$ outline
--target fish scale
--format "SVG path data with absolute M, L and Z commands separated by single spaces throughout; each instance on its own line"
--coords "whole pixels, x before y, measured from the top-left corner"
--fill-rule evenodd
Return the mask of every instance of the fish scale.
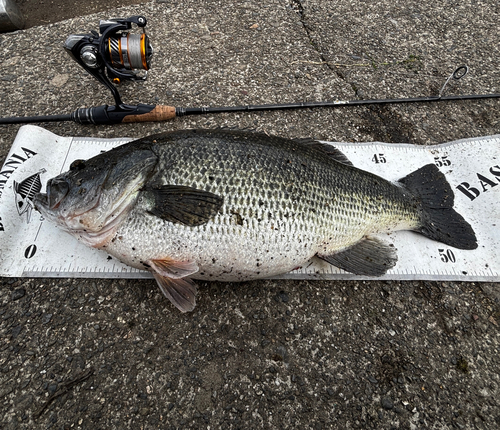
M 382 232 L 405 229 L 418 231 L 430 238 L 463 249 L 474 249 L 477 245 L 473 229 L 453 208 L 453 193 L 443 174 L 433 164 L 425 166 L 394 183 L 352 166 L 341 152 L 313 141 L 298 141 L 238 130 L 189 130 L 162 134 L 130 142 L 91 159 L 72 163 L 70 171 L 48 181 L 46 194 L 36 194 L 35 205 L 45 216 L 88 245 L 103 249 L 129 266 L 151 271 L 163 293 L 183 312 L 194 309 L 196 289 L 191 279 L 238 281 L 274 276 L 306 264 L 314 255 L 348 272 L 379 277 L 396 264 L 397 258 L 394 248 L 373 236 Z
M 364 183 L 355 175 L 358 171 L 330 159 L 319 151 L 295 141 L 271 138 L 262 142 L 251 140 L 245 135 L 214 132 L 208 136 L 192 135 L 169 144 L 168 140 L 155 147 L 154 152 L 161 154 L 159 167 L 150 180 L 155 183 L 183 185 L 211 192 L 225 199 L 219 214 L 205 225 L 192 227 L 169 223 L 148 214 L 154 202 L 141 198 L 129 216 L 130 220 L 116 232 L 121 239 L 108 246 L 107 252 L 125 255 L 132 247 L 139 251 L 129 256 L 125 263 L 143 269 L 144 255 L 154 259 L 166 256 L 178 260 L 196 260 L 201 270 L 192 277 L 204 279 L 237 280 L 271 276 L 288 271 L 303 264 L 318 252 L 328 253 L 346 247 L 362 238 L 367 231 L 373 233 L 386 229 L 384 225 L 373 227 L 378 199 L 369 196 L 370 188 L 363 189 Z M 398 188 L 392 187 L 385 197 L 394 203 L 385 207 L 391 220 L 399 213 L 399 218 L 407 220 L 410 214 L 409 205 Z M 164 237 L 159 247 L 155 238 Z M 345 193 L 350 189 L 354 189 L 354 194 Z

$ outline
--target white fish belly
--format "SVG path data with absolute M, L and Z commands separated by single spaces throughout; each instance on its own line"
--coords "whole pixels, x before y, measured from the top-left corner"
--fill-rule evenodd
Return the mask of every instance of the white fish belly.
M 209 280 L 236 281 L 264 278 L 284 273 L 305 265 L 316 254 L 328 255 L 351 246 L 366 235 L 386 231 L 392 219 L 388 218 L 385 224 L 381 218 L 347 216 L 338 218 L 330 223 L 307 223 L 299 219 L 289 219 L 285 221 L 255 219 L 255 218 L 241 220 L 226 210 L 204 225 L 192 227 L 171 223 L 149 214 L 140 207 L 135 209 L 117 231 L 114 238 L 104 249 L 124 263 L 139 269 L 148 269 L 148 260 L 173 259 L 179 261 L 196 262 L 200 271 L 190 276 L 195 279 Z
M 217 215 L 213 221 L 199 227 L 189 227 L 164 221 L 145 213 L 141 218 L 124 224 L 117 232 L 114 238 L 104 249 L 126 264 L 139 269 L 146 269 L 148 260 L 169 258 L 179 261 L 195 261 L 200 270 L 191 276 L 195 279 L 233 281 L 263 278 L 287 272 L 306 263 L 318 251 L 313 232 L 298 231 L 297 225 L 291 224 L 276 225 L 270 222 L 261 222 L 258 226 L 238 225 L 231 216 Z

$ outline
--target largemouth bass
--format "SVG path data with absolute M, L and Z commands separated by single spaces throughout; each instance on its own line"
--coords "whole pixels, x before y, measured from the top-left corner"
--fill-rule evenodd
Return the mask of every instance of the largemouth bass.
M 475 249 L 477 245 L 473 228 L 453 209 L 454 195 L 444 176 L 435 165 L 427 165 L 394 183 L 354 167 L 344 155 L 334 147 L 310 140 L 292 140 L 248 131 L 226 130 L 189 130 L 164 133 L 130 142 L 87 160 L 75 160 L 68 171 L 48 181 L 45 193 L 38 193 L 34 199 L 35 206 L 45 217 L 87 245 L 104 250 L 129 266 L 150 271 L 166 297 L 183 312 L 192 310 L 195 306 L 196 286 L 192 279 L 235 281 L 263 278 L 284 273 L 303 265 L 316 256 L 344 270 L 358 275 L 381 276 L 397 263 L 395 247 L 377 238 L 376 234 L 398 230 L 413 230 L 435 240 L 460 249 Z

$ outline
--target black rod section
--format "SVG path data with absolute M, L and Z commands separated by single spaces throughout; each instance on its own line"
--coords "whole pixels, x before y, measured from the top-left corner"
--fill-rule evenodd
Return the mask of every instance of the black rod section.
M 354 100 L 347 101 L 343 100 L 334 101 L 312 102 L 303 102 L 283 104 L 250 105 L 244 106 L 216 107 L 182 108 L 183 107 L 176 108 L 176 115 L 178 116 L 202 114 L 239 112 L 250 111 L 278 110 L 325 107 L 353 106 L 368 105 L 395 104 L 419 102 L 454 101 L 494 98 L 500 98 L 500 93 L 493 94 L 473 95 L 451 96 L 437 96 L 410 98 L 388 99 Z
M 28 123 L 51 122 L 56 122 L 69 121 L 73 120 L 73 119 L 71 114 L 62 114 L 58 115 L 35 116 L 23 117 L 14 117 L 0 118 L 0 124 L 11 124 Z
M 302 102 L 283 104 L 275 104 L 217 107 L 175 107 L 175 115 L 178 116 L 217 113 L 246 112 L 256 111 L 298 109 L 305 108 L 332 107 L 391 104 L 416 103 L 486 99 L 500 98 L 500 92 L 491 94 L 448 96 L 438 96 L 394 99 L 344 100 L 314 102 Z M 127 106 L 129 105 L 115 106 L 103 106 L 79 109 L 71 114 L 22 117 L 16 117 L 0 118 L 0 125 L 9 124 L 72 121 L 84 124 L 114 124 L 122 122 L 127 115 L 137 115 L 140 119 L 140 114 L 154 110 L 155 106 L 149 105 Z M 147 119 L 150 121 L 155 119 Z

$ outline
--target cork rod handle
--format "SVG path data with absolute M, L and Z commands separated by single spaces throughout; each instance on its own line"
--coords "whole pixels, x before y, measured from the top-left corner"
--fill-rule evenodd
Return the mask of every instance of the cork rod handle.
M 175 118 L 176 114 L 176 110 L 175 107 L 162 105 L 158 105 L 154 107 L 154 109 L 149 112 L 144 114 L 134 115 L 128 115 L 124 117 L 122 121 L 123 123 L 138 122 L 154 122 L 163 121 Z

